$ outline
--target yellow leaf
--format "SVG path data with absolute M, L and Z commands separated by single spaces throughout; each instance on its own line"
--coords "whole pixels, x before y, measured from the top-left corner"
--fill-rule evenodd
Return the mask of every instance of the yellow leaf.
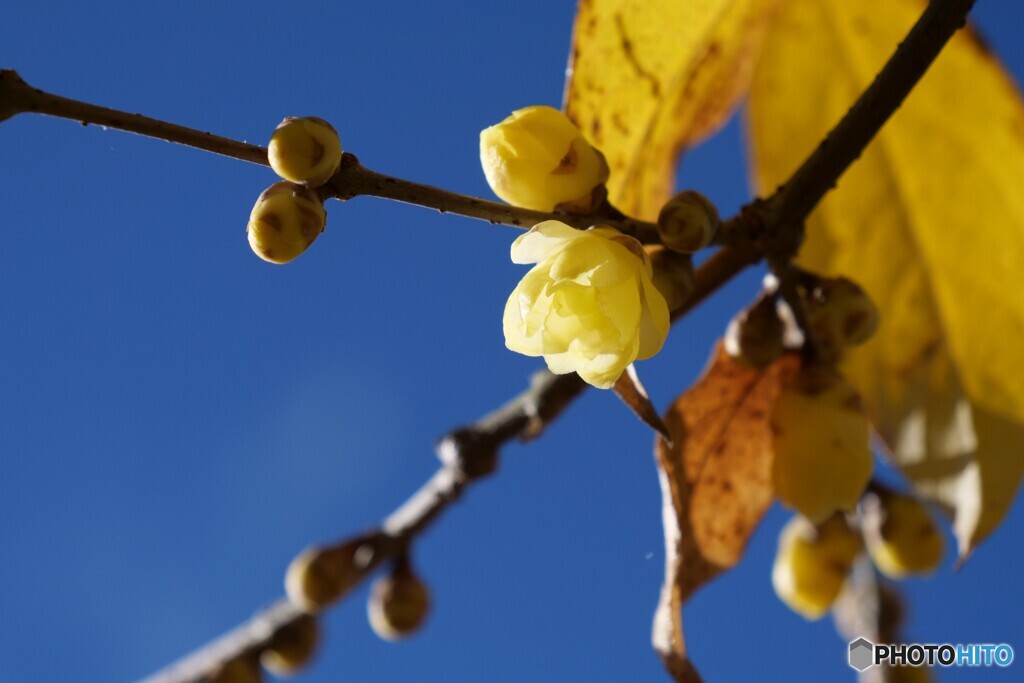
M 1024 260 L 1024 112 L 1016 87 L 969 29 L 956 35 L 892 119 L 811 216 L 800 260 L 808 269 L 832 275 L 845 274 L 859 282 L 878 303 L 883 321 L 874 340 L 851 354 L 844 371 L 866 400 L 874 423 L 908 476 L 956 514 L 954 526 L 964 554 L 995 528 L 1011 502 L 1024 470 L 1024 379 L 1024 297 L 1018 283 Z M 784 5 L 764 45 L 751 88 L 749 115 L 758 191 L 769 192 L 782 182 L 815 147 L 875 76 L 927 4 L 922 0 L 791 0 Z
M 771 412 L 784 380 L 796 374 L 800 362 L 794 354 L 787 354 L 765 369 L 755 369 L 729 356 L 719 344 L 703 377 L 668 409 L 665 422 L 672 437 L 672 445 L 658 439 L 656 454 L 662 491 L 666 554 L 666 574 L 651 638 L 667 669 L 678 681 L 700 681 L 699 677 L 686 652 L 682 630 L 681 607 L 700 586 L 740 561 L 748 540 L 773 500 Z
M 567 113 L 606 156 L 612 173 L 608 183 L 610 202 L 628 215 L 652 221 L 673 190 L 675 161 L 682 150 L 718 129 L 747 90 L 754 55 L 766 28 L 774 0 L 581 0 L 576 20 L 565 104 Z

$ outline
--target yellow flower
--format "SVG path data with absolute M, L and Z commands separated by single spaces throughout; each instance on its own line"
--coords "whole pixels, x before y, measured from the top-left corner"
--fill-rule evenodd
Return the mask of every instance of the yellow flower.
M 583 380 L 598 388 L 610 388 L 633 360 L 650 358 L 661 349 L 669 329 L 669 314 L 664 298 L 653 285 L 650 261 L 639 242 L 609 227 L 598 226 L 582 232 L 558 221 L 545 221 L 516 239 L 511 248 L 512 262 L 522 264 L 537 263 L 513 291 L 505 307 L 503 325 L 508 349 L 530 356 L 543 356 L 550 370 L 558 375 L 576 371 Z
M 532 106 L 517 111 L 500 123 L 483 130 L 480 135 L 480 155 L 484 173 L 491 188 L 501 199 L 513 205 L 541 211 L 552 211 L 556 205 L 584 198 L 608 179 L 608 168 L 602 155 L 589 144 L 580 131 L 562 112 L 547 106 Z

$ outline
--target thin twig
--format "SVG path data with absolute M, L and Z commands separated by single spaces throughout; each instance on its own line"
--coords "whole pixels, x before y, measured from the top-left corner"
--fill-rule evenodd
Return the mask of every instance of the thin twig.
M 609 225 L 646 243 L 658 243 L 657 227 L 653 224 L 623 216 L 617 212 L 604 210 L 598 216 L 536 211 L 472 197 L 378 173 L 363 166 L 354 155 L 345 153 L 338 173 L 325 185 L 326 194 L 343 200 L 362 195 L 379 197 L 422 206 L 440 211 L 525 229 L 547 220 L 557 220 L 577 228 L 586 228 L 596 224 Z M 13 70 L 0 70 L 0 122 L 19 113 L 37 113 L 118 129 L 192 147 L 256 164 L 269 166 L 266 148 L 136 114 L 95 105 L 48 93 L 29 85 Z
M 360 195 L 375 196 L 486 221 L 526 229 L 548 220 L 557 220 L 576 228 L 584 229 L 596 224 L 609 225 L 648 244 L 659 243 L 657 227 L 653 224 L 608 212 L 597 216 L 585 214 L 555 213 L 531 210 L 477 198 L 377 173 L 361 165 L 354 155 L 345 153 L 338 172 L 327 184 L 326 188 L 332 197 L 345 200 Z
M 527 440 L 537 437 L 587 385 L 575 374 L 556 376 L 544 370 L 534 374 L 530 387 L 503 406 L 470 425 L 454 430 L 441 439 L 436 449 L 443 464 L 425 484 L 383 522 L 380 531 L 367 536 L 367 544 L 371 559 L 360 567 L 360 579 L 368 576 L 374 568 L 407 552 L 408 544 L 426 528 L 477 479 L 487 476 L 495 470 L 500 446 L 513 439 Z M 146 679 L 142 683 L 179 683 L 205 681 L 226 662 L 242 657 L 252 657 L 264 649 L 276 631 L 303 617 L 303 613 L 282 597 L 255 615 L 244 624 L 187 657 Z

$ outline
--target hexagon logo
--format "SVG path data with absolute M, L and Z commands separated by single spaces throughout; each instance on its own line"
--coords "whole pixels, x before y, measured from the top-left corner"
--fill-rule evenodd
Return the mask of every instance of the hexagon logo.
M 864 638 L 859 638 L 849 643 L 849 665 L 853 668 L 859 671 L 863 671 L 874 665 L 873 658 L 873 651 L 874 647 L 872 643 Z

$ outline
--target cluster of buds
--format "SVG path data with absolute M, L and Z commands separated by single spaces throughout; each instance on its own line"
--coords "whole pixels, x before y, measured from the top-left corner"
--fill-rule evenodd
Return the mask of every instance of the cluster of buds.
M 725 336 L 724 349 L 732 356 L 754 367 L 763 368 L 775 361 L 787 348 L 802 347 L 815 353 L 805 354 L 803 367 L 796 375 L 786 378 L 773 407 L 771 418 L 773 441 L 773 486 L 781 501 L 816 523 L 836 512 L 853 510 L 868 484 L 873 470 L 869 422 L 856 390 L 845 381 L 837 366 L 841 349 L 866 341 L 877 328 L 878 314 L 870 300 L 856 284 L 846 278 L 828 279 L 800 272 L 801 282 L 797 290 L 806 310 L 805 329 L 798 326 L 792 310 L 780 296 L 778 280 L 772 275 L 766 279 L 765 290 L 755 304 L 732 319 Z M 814 347 L 805 346 L 812 339 Z
M 269 641 L 259 648 L 248 650 L 222 663 L 202 679 L 210 683 L 262 683 L 264 670 L 277 677 L 289 677 L 298 673 L 310 663 L 316 650 L 320 637 L 319 626 L 316 618 L 309 615 L 302 615 L 278 628 L 270 636 Z
M 944 548 L 941 532 L 925 506 L 913 497 L 885 489 L 877 489 L 865 494 L 857 517 L 835 513 L 816 524 L 801 515 L 793 516 L 780 533 L 772 577 L 774 589 L 781 600 L 794 611 L 808 619 L 818 619 L 829 611 L 840 592 L 856 560 L 865 548 L 873 564 L 882 574 L 894 579 L 926 575 L 935 570 L 941 562 Z M 859 525 L 859 530 L 849 522 L 854 518 Z
M 304 252 L 323 231 L 326 224 L 326 212 L 323 205 L 323 198 L 317 189 L 329 180 L 339 168 L 342 156 L 341 144 L 336 131 L 327 122 L 315 117 L 290 118 L 285 119 L 273 133 L 268 149 L 268 157 L 271 167 L 284 181 L 274 184 L 260 195 L 251 213 L 247 228 L 249 244 L 257 256 L 269 262 L 280 264 L 290 262 Z
M 610 388 L 633 361 L 650 357 L 660 350 L 668 333 L 669 311 L 682 307 L 694 287 L 693 265 L 689 257 L 659 248 L 644 249 L 635 239 L 608 226 L 596 225 L 583 232 L 555 220 L 541 223 L 512 244 L 512 262 L 536 265 L 515 288 L 506 305 L 503 322 L 506 344 L 511 350 L 531 356 L 543 356 L 550 370 L 558 374 L 573 372 L 595 387 Z M 485 176 L 494 193 L 511 204 L 534 210 L 584 213 L 595 210 L 605 199 L 609 170 L 603 156 L 565 114 L 551 107 L 537 106 L 520 109 L 501 122 L 482 131 L 480 138 L 480 157 Z
M 370 569 L 369 561 L 374 552 L 374 537 L 361 536 L 330 547 L 311 547 L 301 552 L 291 563 L 286 573 L 285 582 L 286 592 L 291 603 L 308 614 L 318 613 L 341 599 L 365 577 Z M 421 626 L 429 610 L 430 603 L 429 592 L 426 586 L 413 570 L 410 558 L 402 554 L 386 576 L 377 579 L 372 586 L 368 604 L 368 619 L 374 631 L 384 639 L 394 640 L 410 635 Z M 308 639 L 284 637 L 272 655 L 265 653 L 264 666 L 271 670 L 288 671 L 293 661 L 304 661 L 302 645 Z

